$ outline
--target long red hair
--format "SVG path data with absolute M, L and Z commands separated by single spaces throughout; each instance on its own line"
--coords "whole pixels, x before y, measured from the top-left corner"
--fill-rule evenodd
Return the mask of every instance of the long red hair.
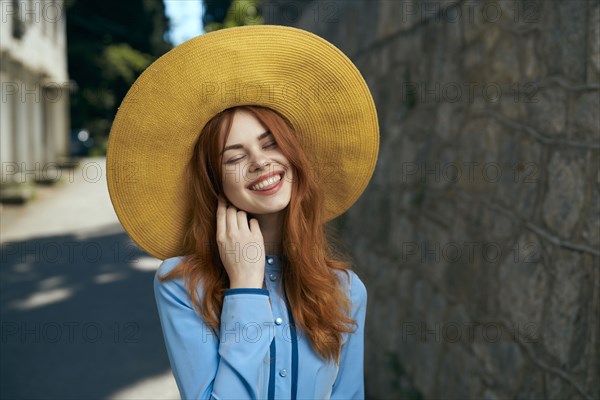
M 348 326 L 356 324 L 356 320 L 350 318 L 351 302 L 340 284 L 336 270 L 345 272 L 348 279 L 352 263 L 346 253 L 342 251 L 333 228 L 324 222 L 324 192 L 318 182 L 318 178 L 290 122 L 275 110 L 263 106 L 245 105 L 227 109 L 214 116 L 204 127 L 195 146 L 187 170 L 186 183 L 188 187 L 189 218 L 183 245 L 185 257 L 181 263 L 169 273 L 159 279 L 163 281 L 183 276 L 188 293 L 197 312 L 217 337 L 220 324 L 220 316 L 223 303 L 224 291 L 229 288 L 229 278 L 221 261 L 216 240 L 216 221 L 217 199 L 222 187 L 222 161 L 220 153 L 219 136 L 221 129 L 225 130 L 225 144 L 230 130 L 234 112 L 239 108 L 249 111 L 273 134 L 280 150 L 290 163 L 294 175 L 290 204 L 286 207 L 283 230 L 282 279 L 296 328 L 300 334 L 306 335 L 316 353 L 325 359 L 339 361 L 343 333 L 355 332 Z M 203 285 L 203 298 L 199 299 L 197 289 L 199 284 Z

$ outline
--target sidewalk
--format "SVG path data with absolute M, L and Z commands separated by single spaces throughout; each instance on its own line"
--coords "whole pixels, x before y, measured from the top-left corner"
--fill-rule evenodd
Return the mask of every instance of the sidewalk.
M 75 233 L 94 230 L 105 226 L 118 224 L 118 219 L 111 205 L 106 183 L 104 158 L 85 158 L 76 170 L 63 170 L 60 182 L 52 186 L 36 186 L 36 198 L 23 205 L 3 204 L 0 210 L 0 223 L 1 234 L 0 242 L 16 240 L 56 234 Z
M 77 169 L 63 172 L 63 181 L 56 185 L 36 188 L 37 197 L 24 205 L 2 205 L 0 213 L 0 242 L 2 246 L 2 262 L 0 268 L 0 284 L 2 344 L 0 398 L 121 399 L 179 399 L 179 394 L 171 372 L 155 305 L 152 284 L 155 270 L 161 262 L 141 251 L 124 232 L 112 207 L 107 189 L 104 158 L 86 158 Z

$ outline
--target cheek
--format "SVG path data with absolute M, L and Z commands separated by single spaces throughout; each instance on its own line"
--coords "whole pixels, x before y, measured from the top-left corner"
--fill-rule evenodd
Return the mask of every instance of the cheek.
M 286 178 L 288 183 L 291 185 L 293 185 L 295 179 L 295 175 L 292 169 L 290 167 L 289 169 Z
M 244 189 L 244 182 L 241 176 L 237 174 L 233 171 L 231 171 L 223 176 L 223 185 L 226 191 L 227 190 L 237 190 Z
M 237 164 L 228 165 L 223 168 L 222 177 L 223 185 L 232 188 L 238 187 L 240 188 L 244 188 L 246 182 L 250 182 L 252 178 L 256 177 L 248 172 L 248 166 L 244 164 L 240 163 L 235 163 Z
M 229 178 L 223 180 L 223 190 L 224 194 L 229 201 L 233 201 L 239 197 L 240 189 L 235 183 L 234 179 Z

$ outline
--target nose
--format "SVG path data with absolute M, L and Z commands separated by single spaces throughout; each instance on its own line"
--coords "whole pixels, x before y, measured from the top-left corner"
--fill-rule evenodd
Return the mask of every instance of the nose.
M 266 152 L 262 150 L 257 151 L 252 153 L 249 157 L 250 166 L 249 169 L 250 172 L 255 172 L 260 169 L 267 168 L 272 162 L 270 158 L 266 153 Z

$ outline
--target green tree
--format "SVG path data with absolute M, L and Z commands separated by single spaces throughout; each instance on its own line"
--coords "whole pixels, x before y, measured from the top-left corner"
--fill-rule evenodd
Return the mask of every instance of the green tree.
M 120 103 L 135 80 L 148 65 L 173 47 L 164 37 L 169 28 L 169 21 L 166 15 L 163 2 L 159 0 L 129 0 L 125 1 L 113 0 L 98 1 L 80 0 L 66 0 L 68 69 L 71 79 L 77 83 L 78 90 L 71 95 L 71 125 L 75 128 L 83 127 L 89 129 L 97 143 L 108 136 L 111 124 Z
M 205 10 L 203 18 L 203 23 L 205 32 L 210 32 L 216 30 L 237 26 L 250 25 L 259 25 L 264 23 L 261 13 L 261 0 L 204 0 L 205 6 Z

